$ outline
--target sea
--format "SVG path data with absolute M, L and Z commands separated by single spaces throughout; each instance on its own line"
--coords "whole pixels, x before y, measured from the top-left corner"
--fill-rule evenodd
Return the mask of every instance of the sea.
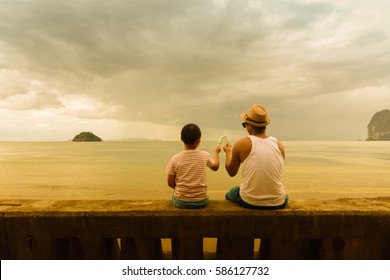
M 166 166 L 171 156 L 183 149 L 182 142 L 168 141 L 104 141 L 102 142 L 0 142 L 0 199 L 105 200 L 169 200 L 173 191 L 167 185 Z M 290 200 L 358 198 L 390 196 L 390 142 L 366 141 L 285 141 L 286 157 L 283 173 L 283 181 Z M 233 186 L 240 184 L 240 171 L 236 177 L 229 177 L 224 167 L 225 155 L 223 150 L 220 154 L 221 165 L 217 172 L 207 170 L 207 179 L 210 199 L 222 200 L 227 190 Z M 199 148 L 212 153 L 217 142 L 203 141 Z

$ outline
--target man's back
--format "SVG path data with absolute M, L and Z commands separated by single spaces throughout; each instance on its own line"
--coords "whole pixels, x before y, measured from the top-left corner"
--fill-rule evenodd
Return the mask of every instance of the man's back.
M 261 138 L 252 135 L 248 137 L 252 143 L 251 150 L 246 158 L 243 162 L 242 171 L 242 182 L 240 192 L 241 197 L 248 203 L 253 205 L 268 206 L 277 205 L 284 202 L 286 193 L 285 192 L 281 177 L 284 161 L 282 152 L 279 148 L 278 141 L 273 137 Z

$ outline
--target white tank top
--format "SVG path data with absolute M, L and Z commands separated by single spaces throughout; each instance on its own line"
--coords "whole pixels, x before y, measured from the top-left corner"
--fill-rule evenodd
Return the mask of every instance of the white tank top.
M 286 194 L 281 178 L 284 160 L 281 152 L 278 146 L 276 138 L 272 137 L 265 138 L 261 138 L 251 135 L 250 138 L 252 142 L 252 148 L 250 153 L 243 163 L 242 174 L 242 183 L 240 187 L 240 197 L 247 203 L 258 206 L 276 206 L 281 205 L 285 202 Z

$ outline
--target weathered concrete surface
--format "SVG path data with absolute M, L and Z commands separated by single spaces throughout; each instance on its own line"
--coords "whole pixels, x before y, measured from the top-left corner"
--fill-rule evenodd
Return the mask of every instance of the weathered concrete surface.
M 5 259 L 101 259 L 112 258 L 135 259 L 162 259 L 161 238 L 172 239 L 172 257 L 179 259 L 199 259 L 203 257 L 202 246 L 203 238 L 209 237 L 218 238 L 217 259 L 253 259 L 253 240 L 258 238 L 262 239 L 259 257 L 267 259 L 390 259 L 390 197 L 370 199 L 342 199 L 330 201 L 311 200 L 305 201 L 291 201 L 288 207 L 282 210 L 257 210 L 245 209 L 228 201 L 211 201 L 207 208 L 194 210 L 174 208 L 170 201 L 112 201 L 108 200 L 94 201 L 89 200 L 77 201 L 65 200 L 61 201 L 41 200 L 0 200 L 0 258 Z M 119 247 L 116 240 L 120 240 Z
M 4 215 L 20 213 L 25 213 L 22 215 L 28 215 L 28 213 L 38 213 L 42 214 L 53 213 L 83 213 L 81 212 L 96 213 L 103 212 L 107 214 L 112 213 L 117 214 L 123 212 L 153 212 L 157 213 L 161 212 L 165 214 L 179 212 L 184 215 L 194 213 L 201 215 L 205 212 L 209 215 L 213 212 L 236 214 L 240 215 L 243 213 L 260 214 L 266 212 L 268 216 L 270 212 L 279 212 L 288 213 L 297 211 L 308 214 L 331 212 L 338 212 L 342 213 L 347 212 L 351 213 L 368 212 L 374 211 L 376 213 L 389 213 L 390 209 L 390 197 L 380 197 L 378 198 L 350 198 L 346 198 L 334 200 L 316 200 L 290 201 L 287 207 L 283 210 L 261 211 L 242 208 L 235 204 L 228 201 L 210 201 L 209 207 L 194 210 L 188 209 L 178 209 L 172 206 L 171 201 L 165 200 L 67 200 L 0 200 L 0 215 Z

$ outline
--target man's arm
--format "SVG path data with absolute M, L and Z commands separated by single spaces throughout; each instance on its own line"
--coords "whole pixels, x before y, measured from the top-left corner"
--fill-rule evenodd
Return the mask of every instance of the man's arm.
M 224 150 L 226 153 L 226 160 L 225 167 L 228 173 L 231 177 L 235 176 L 238 172 L 240 167 L 240 164 L 245 161 L 245 160 L 248 156 L 251 150 L 252 146 L 252 144 L 250 138 L 246 137 L 239 140 L 234 144 L 233 148 L 232 148 L 229 143 L 224 146 Z
M 231 177 L 234 177 L 238 172 L 241 162 L 239 158 L 239 154 L 237 144 L 232 148 L 229 143 L 224 146 L 224 150 L 226 154 L 226 159 L 225 166 L 226 170 Z
M 277 142 L 279 149 L 281 151 L 283 158 L 284 160 L 285 158 L 285 150 L 283 144 L 278 140 Z

